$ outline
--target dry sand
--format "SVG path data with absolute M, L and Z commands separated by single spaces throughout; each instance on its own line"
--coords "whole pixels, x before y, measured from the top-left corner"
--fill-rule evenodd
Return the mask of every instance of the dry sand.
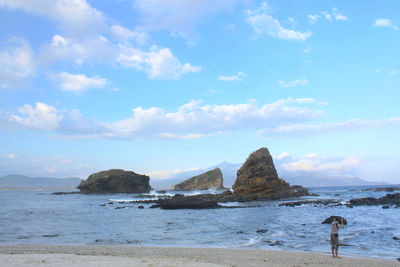
M 277 251 L 210 248 L 183 248 L 161 247 L 129 247 L 107 246 L 86 246 L 24 245 L 6 246 L 4 245 L 0 247 L 0 266 L 83 266 L 87 267 L 92 266 L 179 266 L 202 267 L 227 266 L 319 266 L 393 266 L 400 267 L 400 263 L 395 261 L 375 259 L 342 257 L 337 259 L 327 255 L 312 253 Z

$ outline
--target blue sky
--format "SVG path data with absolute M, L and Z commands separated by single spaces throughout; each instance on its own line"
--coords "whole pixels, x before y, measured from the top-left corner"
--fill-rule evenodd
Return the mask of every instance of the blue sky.
M 191 0 L 121 0 L 117 1 L 51 0 L 33 1 L 0 0 L 0 175 L 12 173 L 58 177 L 79 176 L 84 178 L 94 172 L 111 168 L 121 168 L 150 175 L 152 179 L 168 178 L 179 172 L 209 167 L 224 161 L 241 164 L 252 151 L 266 145 L 283 171 L 312 171 L 330 175 L 359 176 L 368 180 L 383 180 L 400 184 L 400 107 L 400 22 L 398 1 L 311 1 Z

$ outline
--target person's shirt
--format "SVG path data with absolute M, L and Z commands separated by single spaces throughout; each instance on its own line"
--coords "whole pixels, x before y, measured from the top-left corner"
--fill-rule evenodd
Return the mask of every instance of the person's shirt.
M 331 225 L 331 235 L 338 234 L 339 228 L 343 228 L 344 226 L 343 224 L 333 221 Z

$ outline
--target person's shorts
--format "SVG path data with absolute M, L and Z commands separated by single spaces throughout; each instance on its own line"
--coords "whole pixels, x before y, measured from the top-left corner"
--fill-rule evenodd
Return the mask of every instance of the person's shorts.
M 330 239 L 331 244 L 331 248 L 334 249 L 338 249 L 339 245 L 339 241 L 337 233 L 336 235 L 331 235 L 331 241 Z

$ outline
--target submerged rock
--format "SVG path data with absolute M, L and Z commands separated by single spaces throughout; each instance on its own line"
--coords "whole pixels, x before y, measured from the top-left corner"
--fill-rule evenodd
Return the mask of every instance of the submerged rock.
M 149 184 L 149 177 L 145 175 L 138 174 L 134 172 L 130 171 L 126 171 L 119 169 L 111 169 L 111 170 L 99 172 L 91 175 L 85 180 L 83 180 L 77 188 L 83 193 L 89 194 L 98 193 L 146 193 L 150 192 L 151 188 Z
M 267 148 L 263 147 L 252 153 L 237 172 L 237 179 L 232 187 L 234 191 L 234 195 L 238 196 L 240 201 L 276 199 L 293 196 L 298 196 L 309 195 L 308 189 L 301 186 L 291 186 L 284 180 L 279 178 L 273 162 L 273 160 Z
M 392 194 L 385 194 L 387 195 L 380 198 L 366 197 L 367 198 L 352 199 L 350 200 L 350 204 L 354 206 L 371 205 L 400 205 L 400 193 L 396 193 Z
M 186 180 L 181 183 L 177 184 L 173 187 L 173 190 L 178 191 L 182 191 L 205 190 L 214 188 L 217 189 L 222 189 L 223 187 L 223 176 L 221 171 L 220 168 L 216 168 L 212 170 L 211 170 L 199 175 L 190 178 Z

